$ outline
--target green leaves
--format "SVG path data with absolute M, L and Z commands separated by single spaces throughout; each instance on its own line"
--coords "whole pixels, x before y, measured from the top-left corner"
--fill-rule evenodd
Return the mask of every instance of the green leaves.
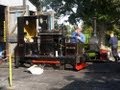
M 47 6 L 48 5 L 53 8 L 56 12 L 57 15 L 55 16 L 59 16 L 61 14 L 65 14 L 63 15 L 70 14 L 69 20 L 71 23 L 75 23 L 76 22 L 75 19 L 77 18 L 81 18 L 85 21 L 89 23 L 91 23 L 91 19 L 95 16 L 97 17 L 97 21 L 100 22 L 107 22 L 116 23 L 120 18 L 120 0 L 29 0 L 35 5 L 39 8 L 41 2 L 43 6 Z M 72 8 L 75 7 L 76 5 L 76 12 L 74 12 Z

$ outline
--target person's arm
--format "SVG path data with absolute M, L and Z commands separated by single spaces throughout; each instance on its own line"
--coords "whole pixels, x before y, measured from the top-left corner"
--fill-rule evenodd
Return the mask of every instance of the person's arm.
M 71 37 L 74 38 L 76 38 L 76 34 L 78 33 L 74 32 L 73 32 Z
M 71 43 L 77 43 L 77 33 L 75 32 L 74 31 L 71 35 Z
M 86 43 L 85 42 L 86 39 L 84 34 L 80 34 L 80 36 L 77 36 L 77 39 L 81 41 L 82 43 Z

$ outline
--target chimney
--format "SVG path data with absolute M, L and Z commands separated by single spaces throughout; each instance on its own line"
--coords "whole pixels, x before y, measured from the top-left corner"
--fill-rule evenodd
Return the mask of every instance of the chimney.
M 26 0 L 23 0 L 23 6 L 25 9 L 26 5 Z

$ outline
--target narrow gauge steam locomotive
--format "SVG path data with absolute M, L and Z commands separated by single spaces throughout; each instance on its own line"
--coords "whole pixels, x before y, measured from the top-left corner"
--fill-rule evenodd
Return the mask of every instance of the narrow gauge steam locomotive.
M 59 69 L 64 69 L 66 64 L 68 64 L 72 65 L 74 69 L 79 70 L 87 65 L 85 63 L 86 56 L 79 54 L 79 47 L 82 45 L 68 42 L 64 35 L 62 30 L 49 30 L 50 24 L 49 20 L 50 21 L 49 15 L 41 15 L 37 16 L 35 15 L 33 16 L 28 16 L 18 17 L 18 33 L 17 46 L 15 52 L 15 66 L 18 67 L 26 63 L 33 64 L 46 64 L 57 65 L 61 68 Z M 84 45 L 85 47 L 88 45 Z M 97 56 L 96 54 L 95 58 Z M 99 59 L 98 57 L 97 59 Z

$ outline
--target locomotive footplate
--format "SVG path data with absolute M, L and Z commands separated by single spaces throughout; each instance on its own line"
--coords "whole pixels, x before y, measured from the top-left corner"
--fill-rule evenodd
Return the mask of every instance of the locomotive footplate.
M 73 63 L 74 60 L 75 62 L 75 56 L 63 56 L 53 57 L 42 55 L 27 55 L 23 58 L 28 61 L 29 60 L 32 62 L 30 63 L 37 64 L 60 64 L 61 63 L 62 64 Z
M 32 64 L 44 64 L 55 65 L 59 65 L 60 69 L 64 70 L 65 69 L 65 65 L 68 64 L 72 65 L 74 68 L 76 61 L 76 57 L 74 56 L 62 56 L 54 57 L 56 56 L 52 57 L 43 55 L 26 55 L 24 58 L 26 62 L 30 62 Z

